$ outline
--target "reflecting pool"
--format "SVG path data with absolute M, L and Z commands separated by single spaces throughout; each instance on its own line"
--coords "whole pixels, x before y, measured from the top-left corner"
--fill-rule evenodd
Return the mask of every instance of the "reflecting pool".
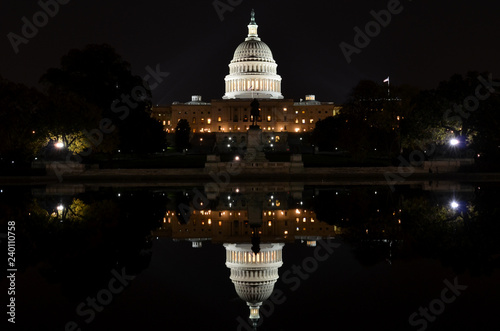
M 2 281 L 5 290 L 11 285 L 10 274 L 15 273 L 14 292 L 16 330 L 295 330 L 324 328 L 342 330 L 499 330 L 500 322 L 497 316 L 500 305 L 500 185 L 490 183 L 422 182 L 397 186 L 394 192 L 386 185 L 329 185 L 301 183 L 234 183 L 214 190 L 209 186 L 184 186 L 180 183 L 145 186 L 93 184 L 82 185 L 6 186 L 0 188 L 0 208 L 3 230 L 0 239 L 4 245 L 15 234 L 15 272 L 6 271 Z M 10 233 L 5 233 L 7 226 L 15 226 Z

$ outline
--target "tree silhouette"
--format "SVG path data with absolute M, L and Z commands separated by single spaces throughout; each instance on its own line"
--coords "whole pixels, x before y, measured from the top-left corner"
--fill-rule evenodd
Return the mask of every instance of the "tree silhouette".
M 175 131 L 175 143 L 177 151 L 182 151 L 190 147 L 190 142 L 189 144 L 190 136 L 190 131 L 191 131 L 189 123 L 186 119 L 181 119 L 177 124 Z

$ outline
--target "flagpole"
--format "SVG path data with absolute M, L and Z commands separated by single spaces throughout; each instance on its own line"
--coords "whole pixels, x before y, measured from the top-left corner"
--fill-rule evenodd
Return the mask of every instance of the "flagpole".
M 387 88 L 388 94 L 388 98 L 390 98 L 390 78 L 389 75 L 383 82 L 385 83 L 386 81 L 388 85 Z

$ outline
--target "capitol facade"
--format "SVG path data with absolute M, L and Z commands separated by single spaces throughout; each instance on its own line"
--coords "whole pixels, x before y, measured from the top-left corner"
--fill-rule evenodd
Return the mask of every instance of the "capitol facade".
M 258 26 L 256 22 L 255 14 L 252 10 L 247 36 L 242 43 L 238 45 L 229 64 L 229 73 L 224 80 L 225 92 L 221 99 L 211 99 L 210 102 L 203 101 L 202 96 L 193 95 L 190 101 L 184 102 L 175 102 L 170 105 L 153 107 L 152 116 L 161 122 L 166 132 L 173 133 L 178 122 L 182 119 L 188 120 L 193 134 L 204 133 L 246 133 L 253 121 L 250 104 L 253 99 L 258 99 L 260 104 L 260 113 L 256 121 L 264 132 L 308 132 L 313 130 L 316 122 L 330 116 L 336 116 L 341 107 L 332 102 L 323 102 L 317 101 L 314 95 L 306 95 L 304 100 L 296 101 L 284 98 L 282 91 L 282 78 L 277 71 L 278 65 L 269 46 L 261 40 L 258 34 Z

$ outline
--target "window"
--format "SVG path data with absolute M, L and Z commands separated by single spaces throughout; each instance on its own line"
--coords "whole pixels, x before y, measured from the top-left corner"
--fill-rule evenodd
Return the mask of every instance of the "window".
M 233 122 L 238 122 L 238 116 L 236 113 L 233 118 Z
M 243 122 L 248 122 L 248 116 L 246 115 L 244 115 Z
M 194 124 L 196 124 L 196 117 L 193 117 L 192 122 Z
M 167 122 L 167 125 L 171 126 L 169 125 L 171 125 L 171 121 L 169 119 Z
M 310 121 L 311 124 L 315 121 L 311 118 Z
M 166 125 L 166 121 L 163 121 L 163 125 L 165 126 Z
M 271 122 L 271 117 L 269 114 L 267 117 L 267 122 Z
M 205 119 L 203 118 L 201 118 L 201 124 L 204 124 Z
M 220 115 L 217 119 L 218 122 L 221 122 L 222 120 L 222 119 Z
M 302 124 L 305 124 L 305 119 L 303 117 L 302 122 Z
M 208 118 L 207 120 L 207 124 L 211 124 L 211 118 Z
M 280 136 L 276 136 L 275 139 L 276 142 L 280 142 Z
M 295 120 L 296 125 L 297 124 L 299 123 L 299 119 L 297 117 Z

